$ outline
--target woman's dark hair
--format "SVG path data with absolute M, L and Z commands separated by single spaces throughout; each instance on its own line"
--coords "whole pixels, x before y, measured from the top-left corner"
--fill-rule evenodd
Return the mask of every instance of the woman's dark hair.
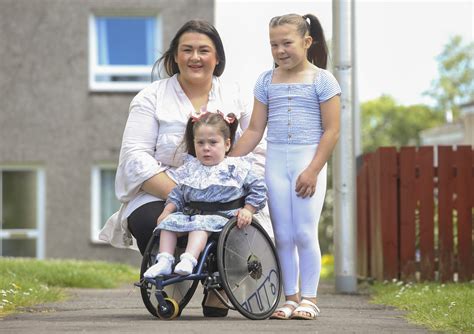
M 190 20 L 183 25 L 177 32 L 171 41 L 169 47 L 159 59 L 154 63 L 152 71 L 152 82 L 163 77 L 163 69 L 169 77 L 170 77 L 179 72 L 179 68 L 174 58 L 177 54 L 180 37 L 185 33 L 190 32 L 194 32 L 206 35 L 212 40 L 216 49 L 216 52 L 218 63 L 215 68 L 213 74 L 216 76 L 220 76 L 224 71 L 226 60 L 223 44 L 219 35 L 215 27 L 208 22 L 203 20 Z
M 233 119 L 234 120 L 230 123 L 224 119 L 223 114 L 219 113 L 210 113 L 206 113 L 196 120 L 192 118 L 188 120 L 184 137 L 187 153 L 195 157 L 196 157 L 194 142 L 194 134 L 196 130 L 203 125 L 212 126 L 218 129 L 222 135 L 225 140 L 230 139 L 231 144 L 229 150 L 230 151 L 234 142 L 235 136 L 236 131 L 238 126 L 238 121 L 234 114 L 231 113 L 225 116 L 227 118 Z
M 297 30 L 303 38 L 305 37 L 307 32 L 312 38 L 313 42 L 307 52 L 307 59 L 312 63 L 320 68 L 326 69 L 327 65 L 328 51 L 323 29 L 320 22 L 317 17 L 311 14 L 307 14 L 302 16 L 297 14 L 285 14 L 287 15 L 277 16 L 272 18 L 269 24 L 270 28 L 285 24 L 291 24 L 296 26 Z

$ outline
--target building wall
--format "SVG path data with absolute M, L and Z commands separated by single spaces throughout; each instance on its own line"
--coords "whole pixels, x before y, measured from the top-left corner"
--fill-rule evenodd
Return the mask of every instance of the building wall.
M 464 114 L 462 122 L 464 127 L 464 139 L 463 144 L 466 145 L 470 145 L 474 147 L 474 112 Z
M 421 132 L 421 143 L 424 145 L 469 145 L 474 146 L 474 101 L 461 106 L 461 115 L 459 119 L 453 123 L 446 124 L 433 128 L 425 130 Z
M 201 18 L 213 22 L 214 5 L 212 0 L 187 1 L 183 0 L 127 0 L 38 0 L 0 0 L 0 164 L 35 164 L 43 167 L 46 174 L 46 244 L 45 257 L 53 258 L 101 259 L 115 261 L 123 261 L 136 264 L 140 257 L 137 252 L 112 248 L 107 245 L 93 244 L 90 239 L 91 221 L 91 169 L 94 164 L 102 162 L 117 163 L 123 129 L 127 117 L 129 104 L 135 93 L 91 93 L 88 88 L 88 17 L 94 10 L 107 9 L 142 9 L 159 10 L 162 18 L 163 36 L 163 46 L 167 46 L 177 29 L 186 21 L 193 18 Z

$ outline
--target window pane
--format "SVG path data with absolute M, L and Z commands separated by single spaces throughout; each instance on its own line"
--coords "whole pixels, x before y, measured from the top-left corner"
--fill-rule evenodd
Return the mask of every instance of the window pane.
M 123 75 L 96 75 L 96 81 L 99 82 L 125 82 L 123 81 L 130 82 L 149 82 L 150 80 L 150 76 L 143 76 Z
M 115 195 L 115 170 L 101 170 L 101 187 L 100 192 L 101 196 L 100 209 L 100 223 L 101 227 L 103 227 L 107 219 L 120 208 L 120 203 L 117 199 Z
M 101 17 L 96 20 L 97 27 L 98 55 L 98 61 L 99 65 L 152 65 L 155 59 L 156 45 L 156 18 L 150 17 Z
M 3 171 L 2 174 L 2 223 L 3 221 L 2 229 L 18 229 L 22 228 L 29 229 L 36 229 L 37 196 L 36 192 L 37 188 L 37 173 L 32 171 Z
M 4 239 L 0 240 L 1 248 L 1 256 L 24 257 L 36 257 L 36 239 Z

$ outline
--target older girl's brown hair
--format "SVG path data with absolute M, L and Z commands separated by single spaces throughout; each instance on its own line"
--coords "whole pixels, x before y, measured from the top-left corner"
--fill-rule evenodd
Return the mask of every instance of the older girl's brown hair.
M 323 29 L 320 22 L 317 17 L 311 14 L 307 14 L 302 16 L 297 14 L 285 14 L 287 15 L 277 16 L 272 18 L 269 24 L 270 28 L 285 24 L 295 25 L 298 32 L 303 39 L 308 34 L 312 37 L 313 41 L 307 53 L 307 60 L 320 68 L 326 69 L 327 65 L 328 51 Z

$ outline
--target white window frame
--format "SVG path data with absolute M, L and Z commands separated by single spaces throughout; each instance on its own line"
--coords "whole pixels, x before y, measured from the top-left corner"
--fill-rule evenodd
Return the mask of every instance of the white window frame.
M 152 65 L 148 66 L 108 66 L 98 65 L 97 42 L 96 18 L 103 16 L 115 16 L 119 17 L 124 16 L 143 16 L 156 18 L 156 46 L 158 50 L 162 51 L 162 32 L 161 17 L 156 13 L 148 11 L 126 10 L 100 10 L 89 15 L 89 90 L 95 92 L 137 92 L 146 87 L 152 81 L 142 82 L 104 82 L 96 81 L 96 75 L 118 75 L 145 76 L 151 78 Z
M 91 172 L 91 233 L 90 238 L 92 243 L 101 244 L 107 244 L 107 243 L 99 239 L 98 235 L 101 229 L 102 229 L 101 224 L 101 171 L 106 170 L 117 170 L 117 164 L 105 163 L 101 163 L 93 166 Z
M 45 218 L 46 196 L 46 180 L 44 168 L 37 166 L 24 166 L 16 165 L 10 166 L 0 165 L 0 189 L 2 188 L 3 176 L 3 172 L 20 171 L 35 172 L 37 176 L 36 193 L 37 202 L 36 217 L 36 222 L 37 224 L 36 229 L 0 229 L 0 242 L 6 239 L 36 239 L 36 259 L 45 259 Z M 3 208 L 3 202 L 2 193 L 0 190 L 0 221 L 3 216 L 2 212 Z

